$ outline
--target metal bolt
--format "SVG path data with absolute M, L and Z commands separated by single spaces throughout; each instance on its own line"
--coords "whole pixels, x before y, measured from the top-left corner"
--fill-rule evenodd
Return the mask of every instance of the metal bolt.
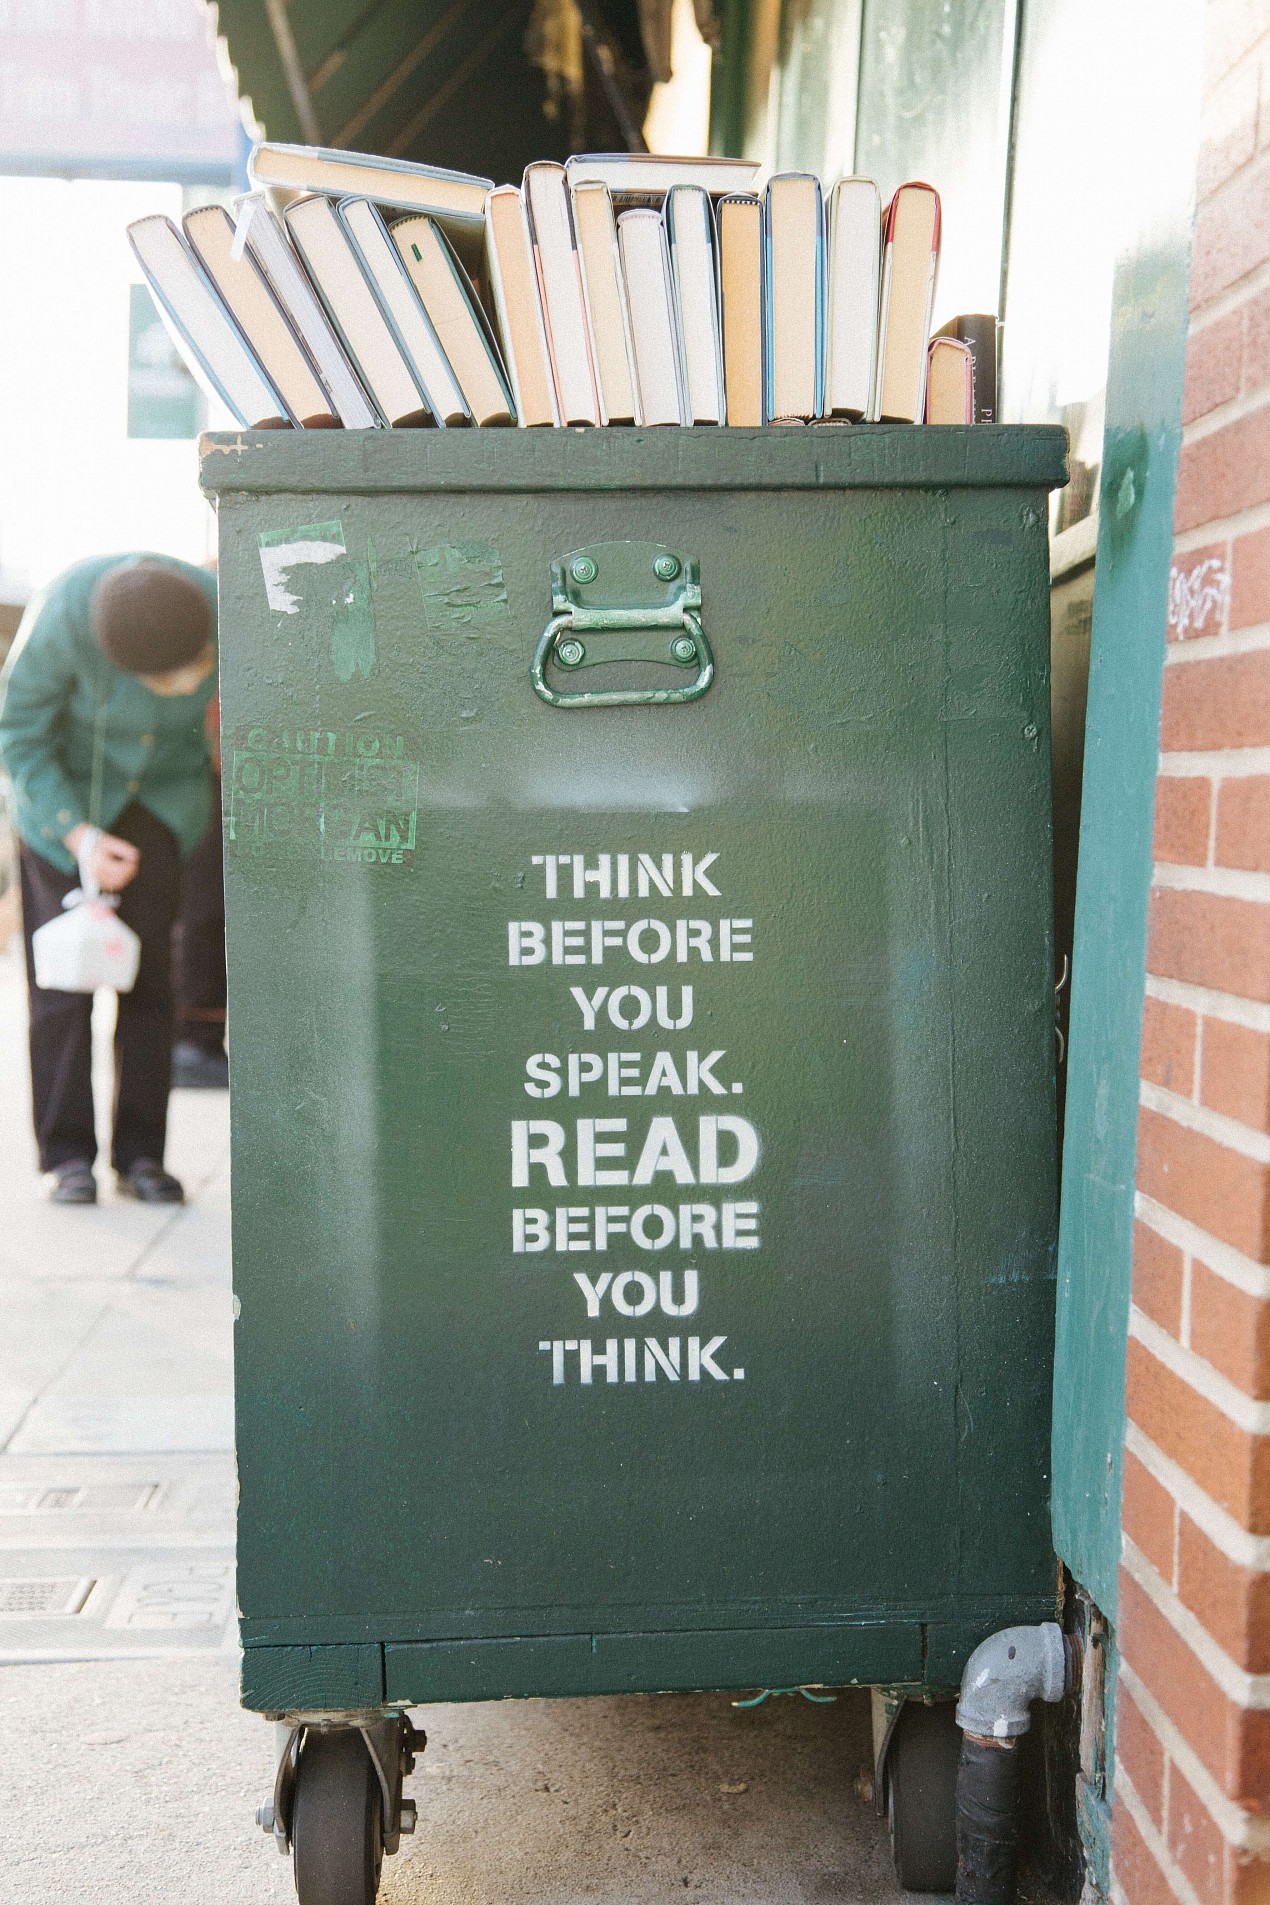
M 274 1808 L 272 1802 L 266 1802 L 256 1809 L 256 1822 L 266 1834 L 273 1835 L 275 1819 Z
M 597 574 L 597 565 L 594 559 L 585 555 L 580 555 L 573 559 L 570 566 L 570 573 L 572 578 L 576 583 L 585 584 L 592 582 Z
M 417 1806 L 415 1801 L 403 1798 L 400 1802 L 399 1830 L 402 1835 L 411 1835 L 416 1831 L 417 1819 Z
M 658 555 L 655 559 L 653 566 L 655 575 L 660 579 L 668 582 L 674 579 L 680 572 L 680 563 L 677 557 L 673 554 L 667 552 Z
M 559 662 L 566 667 L 576 667 L 582 662 L 585 656 L 585 650 L 583 644 L 576 639 L 571 638 L 558 643 L 556 652 Z
M 691 637 L 682 636 L 673 640 L 671 644 L 671 653 L 674 660 L 679 663 L 687 665 L 692 663 L 698 658 L 695 643 Z
M 856 1776 L 855 1787 L 858 1800 L 865 1805 L 872 1804 L 874 1796 L 874 1781 L 872 1768 L 862 1767 Z

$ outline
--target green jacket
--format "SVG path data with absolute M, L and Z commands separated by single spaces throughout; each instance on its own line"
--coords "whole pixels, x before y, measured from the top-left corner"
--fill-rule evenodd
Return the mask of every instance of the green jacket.
M 212 821 L 210 762 L 204 712 L 217 684 L 214 670 L 192 695 L 161 697 L 107 660 L 92 635 L 89 601 L 100 576 L 129 557 L 116 555 L 81 561 L 63 573 L 26 610 L 0 678 L 0 757 L 14 787 L 16 826 L 27 845 L 65 873 L 77 870 L 63 836 L 82 820 L 109 830 L 130 801 L 138 801 L 175 833 L 183 854 L 190 853 Z M 169 562 L 205 588 L 215 613 L 217 583 L 210 573 L 170 558 L 151 558 Z

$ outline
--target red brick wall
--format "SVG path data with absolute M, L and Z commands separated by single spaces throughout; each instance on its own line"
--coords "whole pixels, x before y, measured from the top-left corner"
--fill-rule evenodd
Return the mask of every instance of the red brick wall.
M 1270 1901 L 1270 0 L 1208 0 L 1204 115 L 1156 808 L 1155 857 L 1143 1027 L 1136 1228 L 1129 1346 L 1113 1824 L 1113 1885 L 1130 1905 Z

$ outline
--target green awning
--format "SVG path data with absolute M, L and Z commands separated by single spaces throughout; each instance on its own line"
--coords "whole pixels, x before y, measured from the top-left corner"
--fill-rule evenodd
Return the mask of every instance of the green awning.
M 218 0 L 218 28 L 255 115 L 271 139 L 336 146 L 424 160 L 501 179 L 516 180 L 532 157 L 562 157 L 575 148 L 620 149 L 636 144 L 652 78 L 665 63 L 661 14 L 670 11 L 655 0 L 467 0 Z

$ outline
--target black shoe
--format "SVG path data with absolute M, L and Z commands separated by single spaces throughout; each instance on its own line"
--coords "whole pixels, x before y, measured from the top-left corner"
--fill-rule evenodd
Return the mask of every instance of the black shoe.
M 53 1181 L 49 1193 L 49 1201 L 60 1204 L 89 1205 L 97 1202 L 97 1185 L 91 1164 L 85 1160 L 76 1159 L 67 1161 L 55 1167 L 51 1174 Z
M 174 1045 L 172 1057 L 172 1084 L 174 1088 L 195 1089 L 227 1089 L 229 1081 L 228 1058 L 223 1049 L 218 1052 L 210 1051 L 191 1041 L 183 1040 Z
M 143 1203 L 176 1204 L 184 1203 L 184 1192 L 180 1182 L 152 1159 L 139 1159 L 125 1172 L 117 1172 L 116 1187 L 118 1195 L 135 1198 Z

